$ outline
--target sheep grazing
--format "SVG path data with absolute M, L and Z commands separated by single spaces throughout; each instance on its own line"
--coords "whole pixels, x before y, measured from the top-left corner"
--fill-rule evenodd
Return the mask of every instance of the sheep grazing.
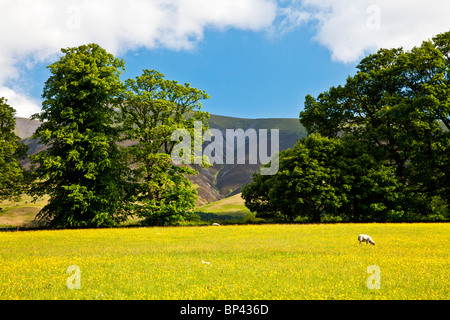
M 369 244 L 375 245 L 375 243 L 371 237 L 367 235 L 363 234 L 360 234 L 358 237 L 359 244 L 361 247 L 361 242 L 366 242 L 366 244 L 367 244 L 371 243 Z
M 212 226 L 219 226 L 221 225 L 217 223 L 213 223 Z

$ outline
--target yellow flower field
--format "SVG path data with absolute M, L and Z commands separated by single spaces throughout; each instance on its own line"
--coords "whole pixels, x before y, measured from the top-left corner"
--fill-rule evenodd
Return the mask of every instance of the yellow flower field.
M 324 225 L 278 225 L 152 228 L 77 230 L 0 233 L 0 299 L 239 299 L 290 299 L 449 299 L 450 243 L 450 224 L 437 223 L 433 224 L 346 224 Z M 69 289 L 67 279 L 75 275 L 66 273 L 68 266 L 77 266 L 80 271 L 79 279 L 80 289 Z M 379 267 L 379 289 L 368 286 L 369 278 L 377 276 L 366 273 L 369 266 Z M 360 232 L 371 235 L 377 245 L 358 244 L 357 237 Z

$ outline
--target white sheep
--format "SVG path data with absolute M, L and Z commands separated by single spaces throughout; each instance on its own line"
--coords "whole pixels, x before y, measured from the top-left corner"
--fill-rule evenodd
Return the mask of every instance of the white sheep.
M 361 242 L 366 242 L 366 244 L 367 244 L 371 243 L 369 244 L 375 245 L 375 243 L 372 238 L 369 235 L 361 234 L 358 236 L 359 245 L 361 246 Z
M 212 226 L 219 226 L 221 225 L 217 223 L 213 223 Z

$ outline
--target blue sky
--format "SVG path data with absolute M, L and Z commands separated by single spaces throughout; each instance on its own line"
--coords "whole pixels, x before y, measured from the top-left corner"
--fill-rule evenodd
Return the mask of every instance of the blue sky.
M 42 88 L 50 73 L 45 67 L 60 58 L 60 48 L 95 42 L 118 57 L 125 59 L 127 70 L 122 79 L 133 78 L 141 74 L 143 69 L 155 69 L 165 74 L 167 79 L 176 80 L 206 91 L 212 98 L 203 102 L 204 110 L 213 114 L 250 118 L 297 118 L 303 106 L 305 95 L 310 94 L 316 96 L 330 87 L 344 83 L 348 75 L 353 75 L 361 58 L 383 47 L 402 47 L 409 49 L 436 34 L 450 30 L 450 1 L 432 0 L 427 1 L 413 0 L 406 1 L 370 0 L 129 0 L 125 2 L 117 0 L 0 0 L 0 28 L 9 31 L 0 33 L 0 92 L 17 111 L 17 116 L 26 117 L 40 111 Z
M 203 102 L 204 110 L 214 114 L 250 118 L 296 118 L 303 106 L 305 94 L 316 95 L 334 85 L 342 83 L 348 75 L 354 73 L 356 63 L 333 62 L 327 49 L 311 41 L 307 32 L 291 33 L 278 39 L 269 39 L 264 34 L 238 30 L 228 30 L 224 32 L 207 31 L 203 40 L 193 51 L 175 51 L 167 49 L 151 50 L 141 49 L 124 56 L 127 71 L 123 78 L 131 78 L 141 74 L 144 68 L 155 69 L 165 74 L 167 79 L 172 79 L 183 83 L 188 82 L 193 86 L 207 92 L 212 97 Z

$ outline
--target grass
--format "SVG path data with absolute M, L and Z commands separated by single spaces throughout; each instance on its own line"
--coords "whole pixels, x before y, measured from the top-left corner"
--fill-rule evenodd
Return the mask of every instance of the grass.
M 183 227 L 47 231 L 0 233 L 0 299 L 230 299 L 294 299 L 449 299 L 450 225 L 443 223 L 418 224 L 349 224 L 228 226 L 222 227 Z M 69 290 L 66 285 L 69 275 L 65 272 L 70 265 L 80 266 L 81 274 L 81 290 Z M 368 277 L 367 268 L 372 265 L 380 266 L 382 288 L 370 290 L 366 284 Z M 358 233 L 370 234 L 376 242 L 376 246 L 358 245 L 357 238 Z
M 0 208 L 3 208 L 0 212 L 0 228 L 9 227 L 16 227 L 31 226 L 36 224 L 35 218 L 37 214 L 48 201 L 48 196 L 42 198 L 35 202 L 32 201 L 32 197 L 23 194 L 20 201 L 6 201 L 0 202 Z M 232 216 L 238 219 L 242 219 L 251 213 L 245 206 L 240 194 L 198 207 L 196 211 L 209 212 L 207 213 L 222 214 Z M 133 224 L 140 220 L 136 218 L 130 218 L 126 224 Z
M 233 214 L 237 215 L 244 216 L 251 213 L 249 209 L 245 208 L 244 201 L 241 197 L 241 193 L 236 195 L 232 196 L 197 208 L 197 211 L 207 212 L 219 214 Z
M 42 198 L 35 202 L 33 202 L 33 197 L 26 195 L 22 195 L 20 201 L 7 201 L 7 200 L 0 202 L 0 208 L 3 208 L 0 212 L 0 227 L 6 227 L 29 226 L 35 223 L 35 218 L 38 212 L 44 207 L 48 200 L 47 196 Z

